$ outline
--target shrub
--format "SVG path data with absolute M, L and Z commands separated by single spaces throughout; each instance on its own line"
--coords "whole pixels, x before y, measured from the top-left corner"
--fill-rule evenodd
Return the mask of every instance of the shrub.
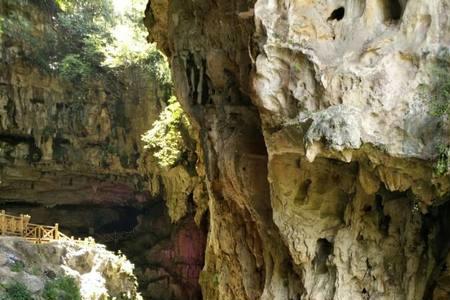
M 152 128 L 142 136 L 142 141 L 146 144 L 145 148 L 153 151 L 153 156 L 158 160 L 158 164 L 163 168 L 169 168 L 174 166 L 179 161 L 186 149 L 182 131 L 190 127 L 189 122 L 181 107 L 181 106 L 175 97 L 171 97 L 168 105 L 161 113 L 158 120 L 155 121 Z
M 14 263 L 10 266 L 10 270 L 13 272 L 22 272 L 25 268 L 25 266 L 23 262 L 19 261 L 14 261 Z
M 5 295 L 1 297 L 0 298 L 2 300 L 33 300 L 32 296 L 30 292 L 24 284 L 17 282 L 9 284 L 5 288 Z
M 59 73 L 64 79 L 74 83 L 80 82 L 84 82 L 91 74 L 91 67 L 87 63 L 83 61 L 79 55 L 75 54 L 69 54 L 63 59 L 59 68 Z
M 43 298 L 47 300 L 57 300 L 61 299 L 68 300 L 81 300 L 81 296 L 80 291 L 73 277 L 66 276 L 62 276 L 64 277 L 59 277 L 53 280 L 48 282 L 45 286 L 43 294 Z

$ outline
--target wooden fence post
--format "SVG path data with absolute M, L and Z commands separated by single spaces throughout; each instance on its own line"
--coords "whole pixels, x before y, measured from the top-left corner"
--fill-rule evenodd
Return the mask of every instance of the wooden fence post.
M 55 225 L 55 229 L 54 238 L 55 240 L 59 240 L 59 225 L 57 222 Z
M 23 236 L 26 237 L 28 228 L 28 225 L 31 218 L 29 215 L 24 215 L 23 226 L 24 227 Z
M 22 238 L 24 234 L 24 215 L 22 214 L 20 214 L 19 228 L 19 231 Z
M 42 231 L 42 227 L 40 226 L 38 226 L 37 229 L 37 244 L 41 244 Z
M 5 210 L 1 210 L 0 213 L 0 219 L 1 231 L 1 235 L 5 235 L 6 231 L 6 214 Z

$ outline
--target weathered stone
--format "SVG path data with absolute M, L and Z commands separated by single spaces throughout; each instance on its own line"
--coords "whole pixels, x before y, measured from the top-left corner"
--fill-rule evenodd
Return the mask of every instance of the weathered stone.
M 419 86 L 429 80 L 429 66 L 443 49 L 447 49 L 449 39 L 447 1 L 288 1 L 267 0 L 246 1 L 150 1 L 147 8 L 151 40 L 161 43 L 171 59 L 177 95 L 191 118 L 200 143 L 198 169 L 203 170 L 209 197 L 210 224 L 205 265 L 201 278 L 204 299 L 433 299 L 444 299 L 448 294 L 445 266 L 449 248 L 448 199 L 449 177 L 437 177 L 432 169 L 438 143 L 447 142 L 448 132 L 445 121 L 430 114 L 429 102 L 420 95 Z M 250 11 L 254 11 L 254 21 L 245 13 Z
M 137 280 L 133 273 L 134 267 L 125 257 L 116 255 L 100 245 L 92 245 L 84 247 L 71 242 L 57 242 L 49 244 L 36 245 L 19 238 L 1 237 L 0 252 L 14 255 L 21 258 L 24 264 L 23 270 L 11 271 L 8 265 L 0 266 L 0 281 L 4 286 L 17 282 L 23 284 L 34 297 L 42 296 L 46 283 L 56 279 L 47 276 L 49 268 L 55 276 L 51 277 L 72 276 L 80 289 L 83 299 L 102 299 L 102 297 L 119 297 L 123 295 L 128 295 L 130 299 L 142 299 L 137 292 Z

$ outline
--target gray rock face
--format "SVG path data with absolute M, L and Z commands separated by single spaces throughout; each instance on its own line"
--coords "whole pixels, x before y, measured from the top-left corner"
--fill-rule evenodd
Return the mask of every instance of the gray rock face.
M 209 193 L 210 228 L 205 266 L 201 280 L 204 298 L 209 299 L 445 299 L 450 298 L 446 265 L 450 243 L 449 232 L 448 176 L 436 176 L 432 168 L 438 145 L 447 141 L 446 121 L 431 115 L 429 102 L 421 95 L 419 85 L 430 83 L 430 64 L 449 46 L 449 1 L 339 1 L 288 1 L 268 0 L 248 1 L 177 1 L 151 0 L 148 7 L 147 20 L 151 39 L 160 42 L 171 57 L 177 92 L 198 133 L 200 162 L 197 169 L 203 170 Z

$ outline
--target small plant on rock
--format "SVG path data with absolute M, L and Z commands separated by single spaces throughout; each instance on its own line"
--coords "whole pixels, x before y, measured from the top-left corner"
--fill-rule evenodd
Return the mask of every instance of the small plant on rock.
M 68 300 L 81 300 L 81 296 L 79 288 L 76 283 L 74 278 L 67 276 L 62 276 L 48 282 L 45 286 L 43 294 L 43 298 L 46 300 L 57 300 L 61 299 Z
M 429 66 L 430 81 L 426 84 L 421 84 L 419 87 L 420 94 L 422 98 L 428 101 L 430 110 L 430 114 L 436 117 L 442 118 L 444 123 L 450 116 L 450 53 L 445 53 L 438 56 Z M 438 158 L 434 167 L 436 175 L 441 176 L 448 174 L 450 146 L 443 140 L 438 147 Z
M 440 145 L 438 151 L 439 154 L 438 159 L 435 165 L 435 171 L 436 175 L 441 176 L 446 175 L 448 172 L 449 164 L 450 146 L 446 145 Z
M 31 293 L 24 284 L 17 282 L 9 284 L 5 288 L 5 294 L 4 296 L 0 296 L 0 300 L 31 300 L 33 299 Z
M 14 263 L 10 266 L 10 270 L 13 272 L 17 272 L 16 273 L 24 271 L 25 267 L 24 263 L 20 261 L 14 261 Z

